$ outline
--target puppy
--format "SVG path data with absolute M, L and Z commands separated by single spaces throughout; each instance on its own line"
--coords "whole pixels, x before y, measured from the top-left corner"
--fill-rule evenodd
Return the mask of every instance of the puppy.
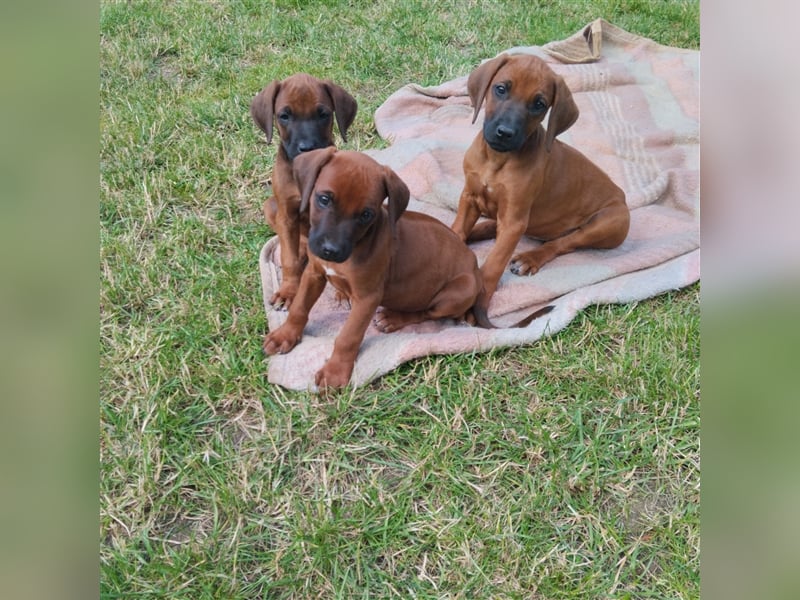
M 266 135 L 267 143 L 271 143 L 275 121 L 281 138 L 272 176 L 273 196 L 265 201 L 263 209 L 266 220 L 278 236 L 281 251 L 282 283 L 269 302 L 277 307 L 289 308 L 297 292 L 301 274 L 307 259 L 305 239 L 308 232 L 308 218 L 300 209 L 300 193 L 292 172 L 293 161 L 302 153 L 334 145 L 333 122 L 335 116 L 342 139 L 346 142 L 348 130 L 357 113 L 357 102 L 346 90 L 330 81 L 324 81 L 303 73 L 298 73 L 280 81 L 274 81 L 261 90 L 252 101 L 250 109 L 253 120 Z
M 485 291 L 479 303 L 486 310 L 507 264 L 511 261 L 511 271 L 517 275 L 534 274 L 546 263 L 557 256 L 581 248 L 616 248 L 626 239 L 630 219 L 624 193 L 603 171 L 578 151 L 555 138 L 577 121 L 579 112 L 565 81 L 537 56 L 503 54 L 480 65 L 468 77 L 468 91 L 474 108 L 473 123 L 485 101 L 485 118 L 482 130 L 466 152 L 463 162 L 465 182 L 452 228 L 461 239 L 468 242 L 497 238 L 481 269 Z M 522 234 L 543 241 L 542 245 L 531 251 L 513 255 Z M 549 112 L 547 130 L 541 123 Z M 481 215 L 490 219 L 476 225 Z
M 410 191 L 395 172 L 364 154 L 327 148 L 302 154 L 295 161 L 294 170 L 301 193 L 302 210 L 309 206 L 310 228 L 308 239 L 309 262 L 302 276 L 297 296 L 291 306 L 285 323 L 265 337 L 263 347 L 267 354 L 286 353 L 299 343 L 311 309 L 329 281 L 351 304 L 351 312 L 335 341 L 332 356 L 316 374 L 315 381 L 319 387 L 342 387 L 349 382 L 357 355 L 367 327 L 374 317 L 376 326 L 381 332 L 389 332 L 424 320 L 450 317 L 461 320 L 483 293 L 483 284 L 475 255 L 447 226 L 427 215 L 406 210 Z M 475 316 L 486 327 L 492 326 L 482 313 Z M 379 306 L 383 307 L 375 318 Z

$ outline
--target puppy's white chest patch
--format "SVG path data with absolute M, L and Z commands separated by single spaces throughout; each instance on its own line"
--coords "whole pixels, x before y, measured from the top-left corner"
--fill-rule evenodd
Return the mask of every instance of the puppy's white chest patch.
M 326 276 L 339 276 L 339 274 L 332 268 L 327 266 L 324 268 Z

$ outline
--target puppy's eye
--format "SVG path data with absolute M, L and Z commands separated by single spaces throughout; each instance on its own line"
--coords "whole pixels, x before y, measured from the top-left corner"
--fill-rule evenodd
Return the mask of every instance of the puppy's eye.
M 290 121 L 291 117 L 291 112 L 287 110 L 286 110 L 279 113 L 278 116 L 279 121 L 283 123 L 287 123 Z
M 317 205 L 321 208 L 326 208 L 332 203 L 332 199 L 330 195 L 326 194 L 318 194 L 316 198 Z
M 533 113 L 538 113 L 547 110 L 548 107 L 546 101 L 538 95 L 530 106 L 530 111 Z
M 331 115 L 331 111 L 324 107 L 319 107 L 317 111 L 317 115 L 319 120 L 325 120 L 329 119 Z
M 362 211 L 358 217 L 358 221 L 360 225 L 365 225 L 371 222 L 374 217 L 374 212 L 370 209 L 366 209 Z
M 503 97 L 507 94 L 508 90 L 508 86 L 506 84 L 500 83 L 501 84 L 496 84 L 494 87 L 494 92 L 497 97 Z

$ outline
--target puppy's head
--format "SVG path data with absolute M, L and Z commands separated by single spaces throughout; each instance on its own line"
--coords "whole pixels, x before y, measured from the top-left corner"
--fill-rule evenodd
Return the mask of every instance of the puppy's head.
M 280 81 L 274 81 L 261 90 L 252 101 L 250 109 L 252 118 L 267 136 L 267 144 L 271 142 L 273 134 L 273 122 L 277 122 L 282 146 L 291 161 L 300 153 L 333 145 L 333 120 L 335 116 L 342 138 L 346 141 L 347 131 L 354 119 L 357 111 L 357 101 L 341 87 L 327 80 L 323 81 L 306 74 L 298 73 Z
M 333 147 L 303 153 L 293 163 L 294 176 L 301 191 L 301 212 L 309 210 L 310 231 L 308 237 L 308 247 L 312 254 L 324 260 L 339 263 L 346 261 L 351 255 L 355 247 L 373 231 L 382 226 L 387 220 L 392 229 L 409 202 L 409 190 L 395 172 L 362 153 L 350 151 L 337 151 Z M 388 213 L 383 210 L 383 201 L 388 198 Z
M 569 89 L 562 78 L 553 72 L 545 62 L 536 56 L 502 54 L 493 59 L 483 63 L 472 72 L 468 79 L 468 92 L 474 107 L 473 124 L 484 101 L 486 105 L 483 135 L 487 144 L 496 151 L 507 152 L 519 150 L 532 133 L 536 131 L 549 110 L 550 114 L 545 140 L 545 146 L 548 153 L 556 136 L 566 130 L 577 120 L 579 112 Z

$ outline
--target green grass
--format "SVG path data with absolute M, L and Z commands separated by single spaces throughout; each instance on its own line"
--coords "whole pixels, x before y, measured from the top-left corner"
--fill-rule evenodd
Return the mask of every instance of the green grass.
M 635 305 L 591 307 L 562 332 L 527 348 L 414 360 L 365 388 L 319 397 L 268 385 L 260 343 L 266 327 L 257 268 L 258 251 L 271 233 L 259 211 L 275 151 L 249 119 L 249 101 L 266 82 L 301 70 L 339 82 L 359 100 L 360 108 L 345 148 L 381 148 L 371 117 L 386 97 L 405 83 L 436 84 L 461 75 L 505 48 L 563 39 L 597 16 L 666 44 L 699 48 L 699 2 L 422 2 L 409 0 L 240 2 L 103 2 L 100 9 L 101 263 L 100 547 L 101 595 L 106 598 L 697 598 L 699 589 L 699 285 Z

